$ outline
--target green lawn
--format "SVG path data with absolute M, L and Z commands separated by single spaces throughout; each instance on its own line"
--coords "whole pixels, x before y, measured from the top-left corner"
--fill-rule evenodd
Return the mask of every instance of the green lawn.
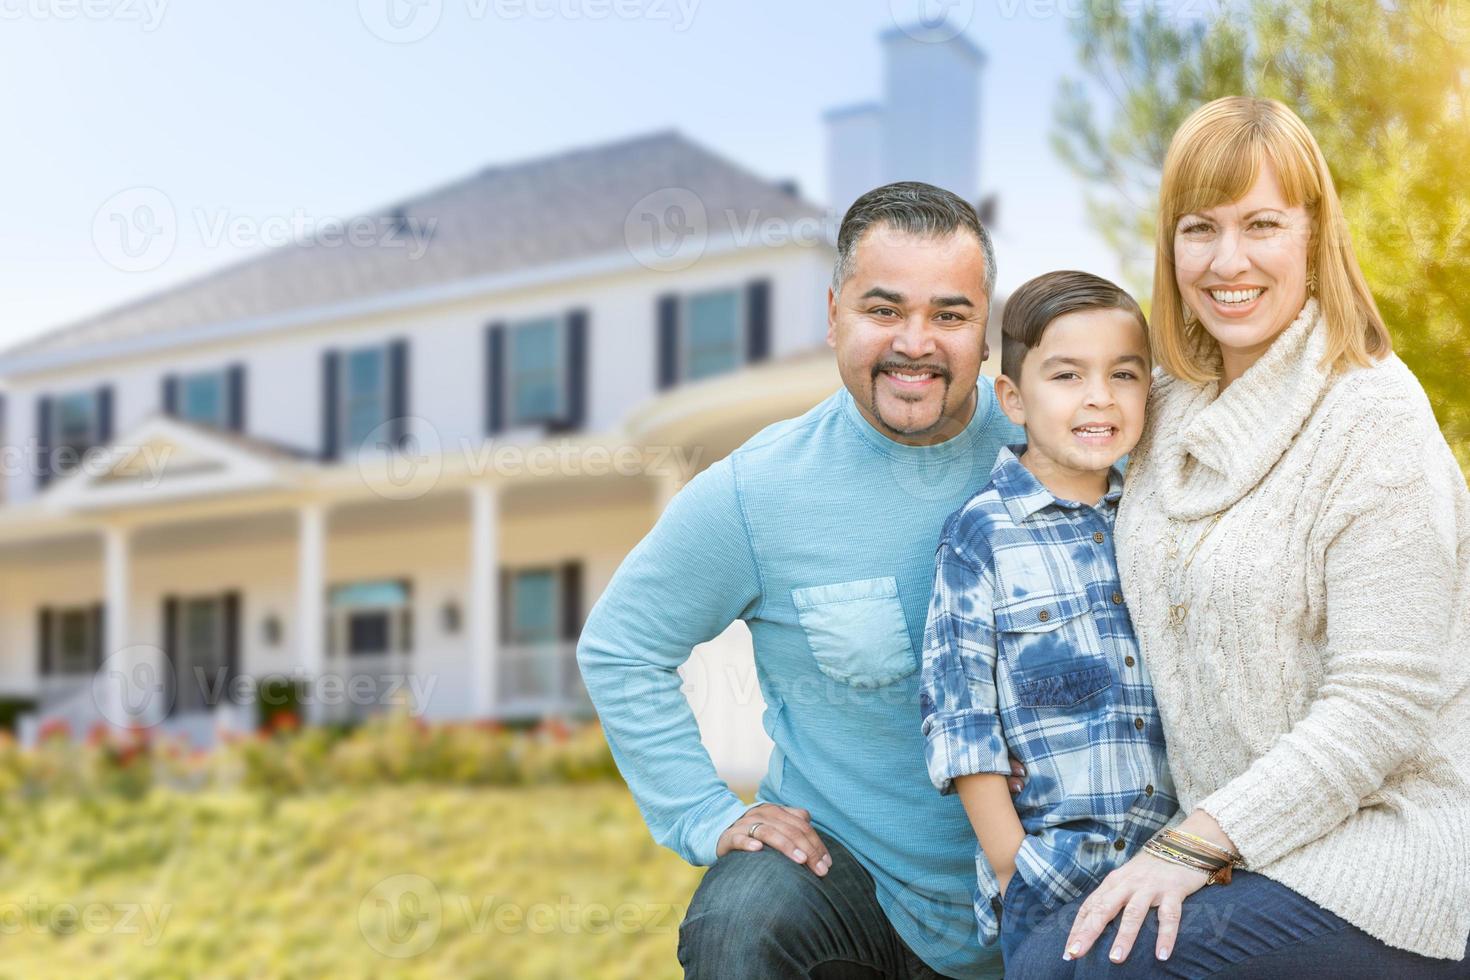
M 701 874 L 652 842 L 624 786 L 608 782 L 579 785 L 497 788 L 394 785 L 280 797 L 248 792 L 154 793 L 141 801 L 50 798 L 38 804 L 5 806 L 7 831 L 0 839 L 0 977 L 389 977 L 658 978 L 680 975 L 675 955 L 679 922 Z

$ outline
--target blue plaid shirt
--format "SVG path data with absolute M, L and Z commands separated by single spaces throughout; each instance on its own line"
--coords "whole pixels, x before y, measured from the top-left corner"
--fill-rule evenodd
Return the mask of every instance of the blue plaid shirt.
M 978 773 L 1008 773 L 1011 753 L 1027 766 L 1026 786 L 1014 802 L 1026 835 L 1015 858 L 1017 873 L 1050 910 L 1087 892 L 1174 816 L 1178 806 L 1167 762 L 1161 721 L 1121 591 L 1111 532 L 1123 479 L 1116 466 L 1109 474 L 1109 489 L 1097 507 L 1056 498 L 1018 461 L 1024 445 L 1000 449 L 989 484 L 947 520 L 937 551 L 935 579 L 925 632 L 920 698 L 929 775 L 941 793 L 953 793 L 953 777 Z M 977 846 L 975 910 L 983 942 L 998 939 L 999 886 L 991 866 Z

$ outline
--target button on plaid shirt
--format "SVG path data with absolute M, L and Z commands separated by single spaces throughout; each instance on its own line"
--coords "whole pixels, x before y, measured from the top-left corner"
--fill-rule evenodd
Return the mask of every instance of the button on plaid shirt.
M 1174 817 L 1178 804 L 1167 764 L 1161 721 L 1122 594 L 1111 533 L 1123 479 L 1116 467 L 1109 474 L 1109 489 L 1097 507 L 1057 499 L 1018 461 L 1024 445 L 1000 449 L 990 483 L 947 520 L 937 551 L 935 579 L 925 631 L 920 700 L 929 776 L 941 793 L 953 793 L 953 777 L 978 773 L 1010 773 L 1009 754 L 1026 766 L 1025 788 L 1014 801 L 1026 836 L 1015 859 L 1017 873 L 1052 910 L 1088 891 Z M 983 942 L 998 939 L 999 882 L 977 845 L 975 910 Z

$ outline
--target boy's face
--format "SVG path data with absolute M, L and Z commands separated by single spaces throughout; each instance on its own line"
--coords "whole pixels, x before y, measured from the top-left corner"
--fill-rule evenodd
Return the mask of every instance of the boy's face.
M 1134 448 L 1141 435 L 1151 380 L 1149 351 L 1146 334 L 1133 315 L 1119 309 L 1077 311 L 1057 318 L 1044 331 L 1041 342 L 1026 353 L 1018 380 L 1002 376 L 997 382 L 997 394 L 1008 417 L 1026 428 L 1030 463 L 1064 475 L 1105 471 Z

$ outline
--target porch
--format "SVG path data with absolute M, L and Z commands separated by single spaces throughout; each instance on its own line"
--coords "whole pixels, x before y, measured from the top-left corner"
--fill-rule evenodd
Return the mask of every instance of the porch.
M 400 703 L 425 719 L 530 719 L 593 714 L 575 660 L 575 641 L 591 602 L 624 556 L 646 532 L 682 475 L 648 467 L 641 449 L 627 472 L 465 473 L 452 458 L 434 458 L 431 479 L 392 482 L 391 458 L 369 458 L 336 470 L 277 461 L 273 480 L 231 493 L 183 493 L 196 465 L 117 500 L 114 469 L 92 477 L 85 489 L 61 483 L 41 506 L 8 509 L 0 523 L 0 695 L 31 701 L 16 730 L 27 741 L 50 723 L 80 736 L 97 727 L 151 726 L 206 745 L 222 731 L 252 730 L 274 711 L 296 712 L 305 723 L 354 721 Z

